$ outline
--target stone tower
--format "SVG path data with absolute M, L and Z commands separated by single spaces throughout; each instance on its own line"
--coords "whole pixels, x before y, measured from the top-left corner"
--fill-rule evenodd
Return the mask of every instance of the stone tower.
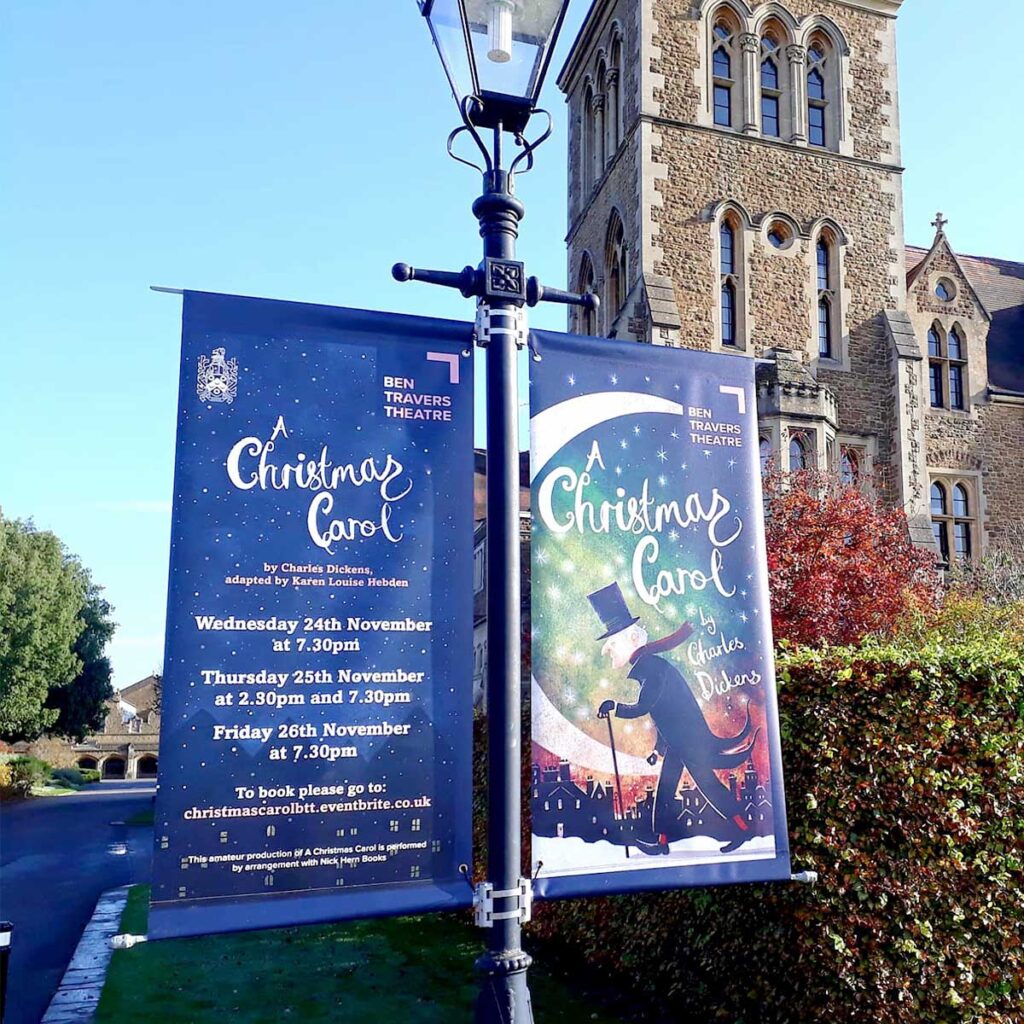
M 763 455 L 773 454 L 783 470 L 816 465 L 850 478 L 868 476 L 882 496 L 906 507 L 916 539 L 931 544 L 926 447 L 927 365 L 907 304 L 895 32 L 899 0 L 595 0 L 559 79 L 570 110 L 568 268 L 570 287 L 597 291 L 603 301 L 600 315 L 574 312 L 571 329 L 654 344 L 683 345 L 765 359 L 757 368 Z

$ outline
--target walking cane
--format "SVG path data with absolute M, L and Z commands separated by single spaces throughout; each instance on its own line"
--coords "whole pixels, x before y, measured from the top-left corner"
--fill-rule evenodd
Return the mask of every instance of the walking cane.
M 621 820 L 625 825 L 625 811 L 622 793 L 620 776 L 617 761 L 617 757 L 611 716 L 610 712 L 607 717 L 610 745 L 620 809 Z M 625 847 L 626 858 L 630 859 L 630 851 L 629 844 L 626 842 Z

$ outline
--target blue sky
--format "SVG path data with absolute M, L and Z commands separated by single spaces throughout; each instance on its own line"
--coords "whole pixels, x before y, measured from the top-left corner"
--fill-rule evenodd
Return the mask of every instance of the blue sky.
M 455 269 L 478 259 L 479 243 L 469 207 L 479 185 L 474 173 L 448 161 L 443 142 L 456 120 L 442 73 L 412 0 L 301 0 L 287 4 L 265 0 L 183 0 L 171 7 L 128 0 L 6 0 L 0 50 L 0 509 L 56 532 L 106 587 L 121 626 L 112 649 L 116 685 L 127 685 L 161 663 L 168 550 L 180 301 L 148 290 L 158 284 L 460 318 L 473 312 L 456 294 L 390 280 L 392 262 Z M 949 215 L 951 241 L 962 252 L 1022 259 L 1019 120 L 1017 68 L 1009 61 L 990 59 L 993 25 L 1009 40 L 1024 32 L 1024 4 L 999 0 L 979 19 L 968 0 L 907 0 L 899 25 L 908 242 L 928 245 L 936 209 Z M 519 253 L 542 281 L 564 285 L 565 175 L 564 108 L 552 77 L 545 97 L 559 128 L 518 190 L 528 207 Z M 556 60 L 557 66 L 586 10 L 585 0 L 574 0 Z M 534 311 L 536 326 L 563 327 L 560 309 Z

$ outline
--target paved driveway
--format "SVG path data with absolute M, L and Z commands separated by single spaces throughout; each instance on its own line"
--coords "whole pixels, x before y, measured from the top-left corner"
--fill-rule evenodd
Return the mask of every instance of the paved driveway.
M 155 791 L 153 783 L 103 782 L 73 796 L 38 799 L 0 806 L 0 919 L 12 920 L 14 928 L 5 1024 L 38 1024 L 61 978 L 101 892 L 120 885 L 150 881 L 152 827 L 124 826 L 124 820 L 150 807 Z

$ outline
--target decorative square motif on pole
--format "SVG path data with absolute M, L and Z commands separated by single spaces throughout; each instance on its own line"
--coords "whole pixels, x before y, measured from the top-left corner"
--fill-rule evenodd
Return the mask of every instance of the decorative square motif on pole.
M 524 264 L 520 261 L 500 259 L 488 257 L 485 261 L 485 297 L 488 301 L 501 300 L 523 304 L 526 300 L 526 282 Z

